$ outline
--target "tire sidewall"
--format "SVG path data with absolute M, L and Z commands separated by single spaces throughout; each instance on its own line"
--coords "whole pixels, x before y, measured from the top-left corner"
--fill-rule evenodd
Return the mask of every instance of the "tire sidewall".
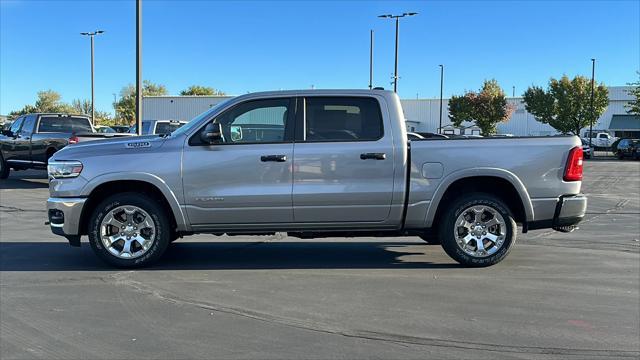
M 4 158 L 1 153 L 0 156 L 0 179 L 5 179 L 9 176 L 10 170 L 9 166 L 8 165 L 4 160 Z
M 508 207 L 496 197 L 486 194 L 477 193 L 464 196 L 454 201 L 444 217 L 444 221 L 440 229 L 440 236 L 443 248 L 447 254 L 462 265 L 472 267 L 483 267 L 492 265 L 497 263 L 506 257 L 515 243 L 517 235 L 517 226 L 513 217 Z M 494 254 L 484 257 L 474 257 L 464 252 L 458 245 L 455 238 L 454 233 L 455 222 L 457 218 L 464 210 L 477 205 L 482 205 L 490 207 L 496 211 L 504 218 L 506 225 L 506 233 L 504 241 L 501 248 Z
M 169 243 L 170 231 L 168 218 L 166 214 L 158 203 L 147 196 L 136 193 L 124 193 L 111 196 L 103 201 L 96 207 L 91 216 L 88 230 L 90 243 L 95 253 L 104 261 L 113 266 L 127 268 L 131 268 L 147 266 L 158 260 L 164 253 Z M 104 246 L 101 240 L 100 233 L 101 221 L 109 212 L 117 207 L 125 205 L 131 205 L 139 207 L 147 212 L 151 217 L 156 225 L 155 231 L 156 235 L 155 241 L 146 253 L 139 257 L 131 259 L 121 259 L 111 254 Z

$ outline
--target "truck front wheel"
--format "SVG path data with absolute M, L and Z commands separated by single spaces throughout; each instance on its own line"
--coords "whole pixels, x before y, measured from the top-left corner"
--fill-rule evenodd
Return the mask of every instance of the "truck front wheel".
M 117 267 L 130 268 L 147 266 L 157 261 L 167 249 L 171 237 L 170 222 L 167 215 L 160 204 L 150 197 L 137 193 L 128 192 L 114 195 L 109 197 L 100 203 L 94 210 L 90 219 L 89 228 L 89 241 L 96 255 L 109 264 Z
M 464 266 L 475 267 L 486 267 L 497 263 L 505 258 L 516 241 L 517 233 L 517 225 L 509 208 L 498 198 L 490 194 L 480 193 L 472 193 L 460 197 L 452 202 L 451 206 L 445 211 L 439 231 L 443 249 L 452 258 Z

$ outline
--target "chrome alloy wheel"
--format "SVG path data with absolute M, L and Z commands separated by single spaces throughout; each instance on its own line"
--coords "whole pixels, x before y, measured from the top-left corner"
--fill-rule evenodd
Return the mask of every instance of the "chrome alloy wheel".
M 139 207 L 130 205 L 115 207 L 102 219 L 100 227 L 100 236 L 103 246 L 113 255 L 119 258 L 130 259 L 139 257 L 146 253 L 151 247 L 155 240 L 156 234 L 156 224 L 148 213 Z
M 494 208 L 483 205 L 476 205 L 465 209 L 457 218 L 455 224 L 454 233 L 456 241 L 461 250 L 467 254 L 474 257 L 484 257 L 492 255 L 498 251 L 503 245 L 506 235 L 506 223 L 503 217 Z

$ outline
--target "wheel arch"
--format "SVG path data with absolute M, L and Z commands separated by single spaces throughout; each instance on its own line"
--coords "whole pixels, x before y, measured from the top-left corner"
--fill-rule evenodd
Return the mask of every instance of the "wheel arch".
M 437 220 L 442 214 L 448 203 L 463 192 L 481 192 L 495 195 L 506 203 L 506 204 L 514 214 L 516 222 L 521 223 L 525 223 L 533 220 L 534 214 L 533 206 L 529 195 L 524 185 L 516 175 L 508 171 L 502 169 L 484 168 L 476 168 L 451 174 L 442 181 L 436 190 L 427 212 L 425 223 L 427 228 L 437 226 Z
M 82 192 L 82 196 L 86 196 L 88 199 L 82 211 L 80 222 L 80 234 L 87 234 L 87 224 L 92 212 L 99 203 L 107 197 L 118 192 L 129 192 L 131 191 L 144 193 L 149 195 L 155 199 L 160 201 L 165 208 L 169 210 L 167 213 L 176 231 L 186 231 L 188 226 L 186 219 L 177 198 L 165 182 L 153 175 L 145 174 L 130 175 L 123 179 L 122 175 L 114 174 L 109 174 L 98 180 L 94 179 L 85 186 Z

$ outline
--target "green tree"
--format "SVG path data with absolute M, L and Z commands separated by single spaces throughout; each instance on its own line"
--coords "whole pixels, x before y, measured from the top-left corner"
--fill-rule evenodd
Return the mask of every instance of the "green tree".
M 566 75 L 559 80 L 551 78 L 547 90 L 534 86 L 528 88 L 524 95 L 525 109 L 539 121 L 550 125 L 555 129 L 564 134 L 572 134 L 579 135 L 581 129 L 587 127 L 595 122 L 607 108 L 609 102 L 608 97 L 608 90 L 603 83 L 594 88 L 594 100 L 593 113 L 591 107 L 591 86 L 590 79 L 579 75 L 570 80 Z
M 44 91 L 37 92 L 37 99 L 34 105 L 26 105 L 21 110 L 13 111 L 8 115 L 14 117 L 25 114 L 38 112 L 47 113 L 45 112 L 55 113 L 59 112 L 64 113 L 73 112 L 73 108 L 69 105 L 61 102 L 61 95 L 53 90 L 48 90 Z
M 134 85 L 129 84 L 120 91 L 120 98 L 114 105 L 117 115 L 117 122 L 128 124 L 135 120 L 136 90 Z M 143 81 L 143 90 L 142 92 L 143 96 L 159 96 L 168 94 L 166 87 L 160 84 L 155 84 L 147 80 Z
M 496 80 L 485 80 L 481 89 L 477 92 L 469 91 L 461 96 L 452 96 L 449 102 L 449 111 L 450 117 L 454 125 L 458 127 L 465 121 L 473 121 L 481 130 L 483 135 L 491 135 L 496 133 L 498 123 L 508 120 L 513 111 L 512 105 L 508 104 L 504 92 L 500 87 Z
M 191 95 L 206 96 L 223 96 L 227 94 L 222 91 L 215 89 L 211 87 L 202 86 L 198 85 L 193 85 L 182 91 L 181 90 L 180 95 L 185 96 Z
M 629 114 L 640 115 L 640 71 L 635 72 L 639 77 L 638 81 L 627 84 L 635 87 L 628 91 L 628 94 L 632 95 L 635 99 L 631 100 L 628 105 L 624 106 Z

